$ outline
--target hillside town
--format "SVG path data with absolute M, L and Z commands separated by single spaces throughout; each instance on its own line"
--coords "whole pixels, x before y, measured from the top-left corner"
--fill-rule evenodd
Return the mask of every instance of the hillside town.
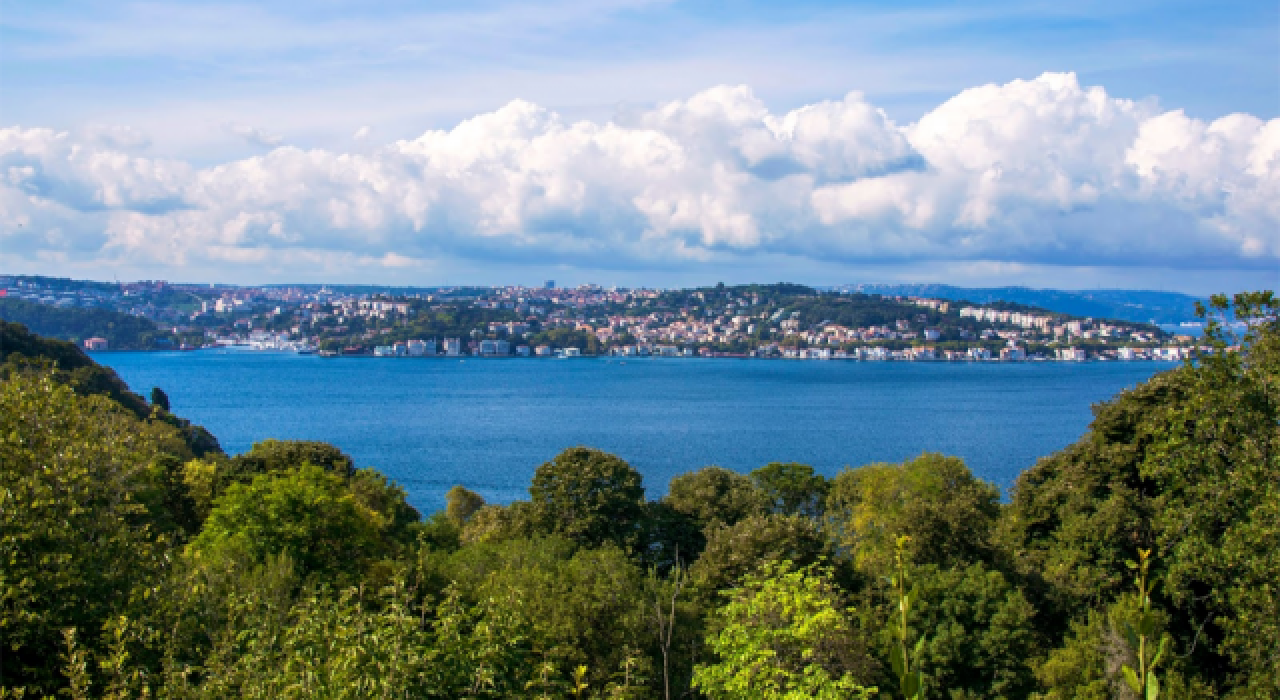
M 1181 361 L 1196 352 L 1193 334 L 1170 333 L 1150 324 L 1081 317 L 1013 304 L 981 305 L 924 297 L 888 297 L 842 292 L 824 292 L 796 285 L 757 285 L 677 290 L 605 288 L 593 284 L 559 289 L 552 280 L 539 287 L 447 287 L 383 290 L 330 286 L 245 287 L 170 284 L 161 280 L 119 284 L 38 278 L 0 277 L 0 297 L 38 303 L 56 309 L 102 310 L 147 319 L 172 336 L 168 347 L 158 340 L 159 349 L 242 347 L 259 350 L 386 358 L 463 357 L 719 357 L 885 361 Z M 114 350 L 103 337 L 85 337 L 77 340 L 90 351 Z

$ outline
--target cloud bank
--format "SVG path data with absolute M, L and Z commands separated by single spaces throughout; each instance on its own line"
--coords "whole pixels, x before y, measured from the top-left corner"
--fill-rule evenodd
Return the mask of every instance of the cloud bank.
M 896 124 L 858 93 L 774 115 L 747 87 L 716 87 L 680 100 L 602 122 L 567 122 L 555 113 L 520 99 L 442 131 L 349 153 L 297 148 L 256 127 L 236 131 L 269 150 L 259 156 L 206 166 L 150 155 L 147 139 L 126 129 L 61 132 L 39 128 L 0 128 L 0 247 L 8 260 L 117 263 L 162 268 L 349 264 L 397 268 L 446 259 L 557 264 L 599 269 L 659 269 L 772 255 L 847 264 L 942 261 L 1206 269 L 1274 269 L 1280 265 L 1280 123 L 1237 113 L 1206 123 L 1152 102 L 1114 98 L 1099 87 L 1082 87 L 1073 74 L 1045 74 L 1035 79 L 967 89 L 908 125 Z

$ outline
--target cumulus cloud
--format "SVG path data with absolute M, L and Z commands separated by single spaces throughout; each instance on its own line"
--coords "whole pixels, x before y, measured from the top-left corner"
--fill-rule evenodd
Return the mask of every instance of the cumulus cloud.
M 0 247 L 31 259 L 127 260 L 132 263 L 264 265 L 267 261 L 366 260 L 392 268 L 445 257 L 508 261 L 533 260 L 594 267 L 653 267 L 779 254 L 828 262 L 957 261 L 1027 264 L 1273 268 L 1280 263 L 1280 123 L 1237 114 L 1207 122 L 1155 104 L 1111 97 L 1101 87 L 1082 87 L 1073 74 L 1045 74 L 1036 79 L 970 88 L 911 123 L 900 126 L 858 93 L 774 115 L 747 87 L 720 87 L 615 120 L 569 122 L 550 110 L 519 100 L 446 129 L 352 153 L 291 147 L 258 128 L 234 127 L 239 135 L 270 150 L 258 156 L 204 167 L 138 154 L 140 137 L 15 128 L 0 129 Z

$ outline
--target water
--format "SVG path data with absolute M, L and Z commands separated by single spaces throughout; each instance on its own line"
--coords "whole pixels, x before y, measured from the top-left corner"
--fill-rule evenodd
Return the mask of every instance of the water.
M 1091 419 L 1090 406 L 1171 366 L 1157 363 L 941 363 L 671 359 L 490 360 L 333 358 L 247 351 L 183 353 L 113 353 L 94 355 L 144 396 L 156 385 L 168 392 L 174 412 L 210 429 L 229 453 L 246 451 L 253 442 L 269 438 L 324 440 L 351 454 L 360 466 L 375 466 L 405 487 L 412 503 L 425 513 L 442 508 L 444 492 L 460 483 L 495 503 L 524 498 L 535 468 L 567 446 L 586 445 L 621 455 L 644 475 L 649 498 L 660 498 L 672 476 L 712 463 L 745 472 L 772 461 L 798 461 L 831 476 L 845 466 L 906 459 L 930 450 L 963 457 L 978 476 L 1007 488 L 1022 470 L 1080 437 Z

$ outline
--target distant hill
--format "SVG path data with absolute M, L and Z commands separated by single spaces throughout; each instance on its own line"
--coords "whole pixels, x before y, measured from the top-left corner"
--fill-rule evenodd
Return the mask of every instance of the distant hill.
M 859 284 L 839 287 L 840 291 L 901 296 L 917 296 L 987 303 L 1003 301 L 1034 306 L 1071 315 L 1161 324 L 1177 323 L 1196 319 L 1195 308 L 1196 297 L 1174 292 L 1131 290 L 1060 290 L 1019 287 L 968 288 L 934 284 Z
M 22 324 L 36 334 L 80 344 L 87 338 L 96 337 L 106 338 L 111 350 L 143 350 L 156 348 L 156 340 L 168 341 L 171 336 L 147 319 L 107 309 L 64 308 L 18 299 L 0 298 L 0 320 Z

